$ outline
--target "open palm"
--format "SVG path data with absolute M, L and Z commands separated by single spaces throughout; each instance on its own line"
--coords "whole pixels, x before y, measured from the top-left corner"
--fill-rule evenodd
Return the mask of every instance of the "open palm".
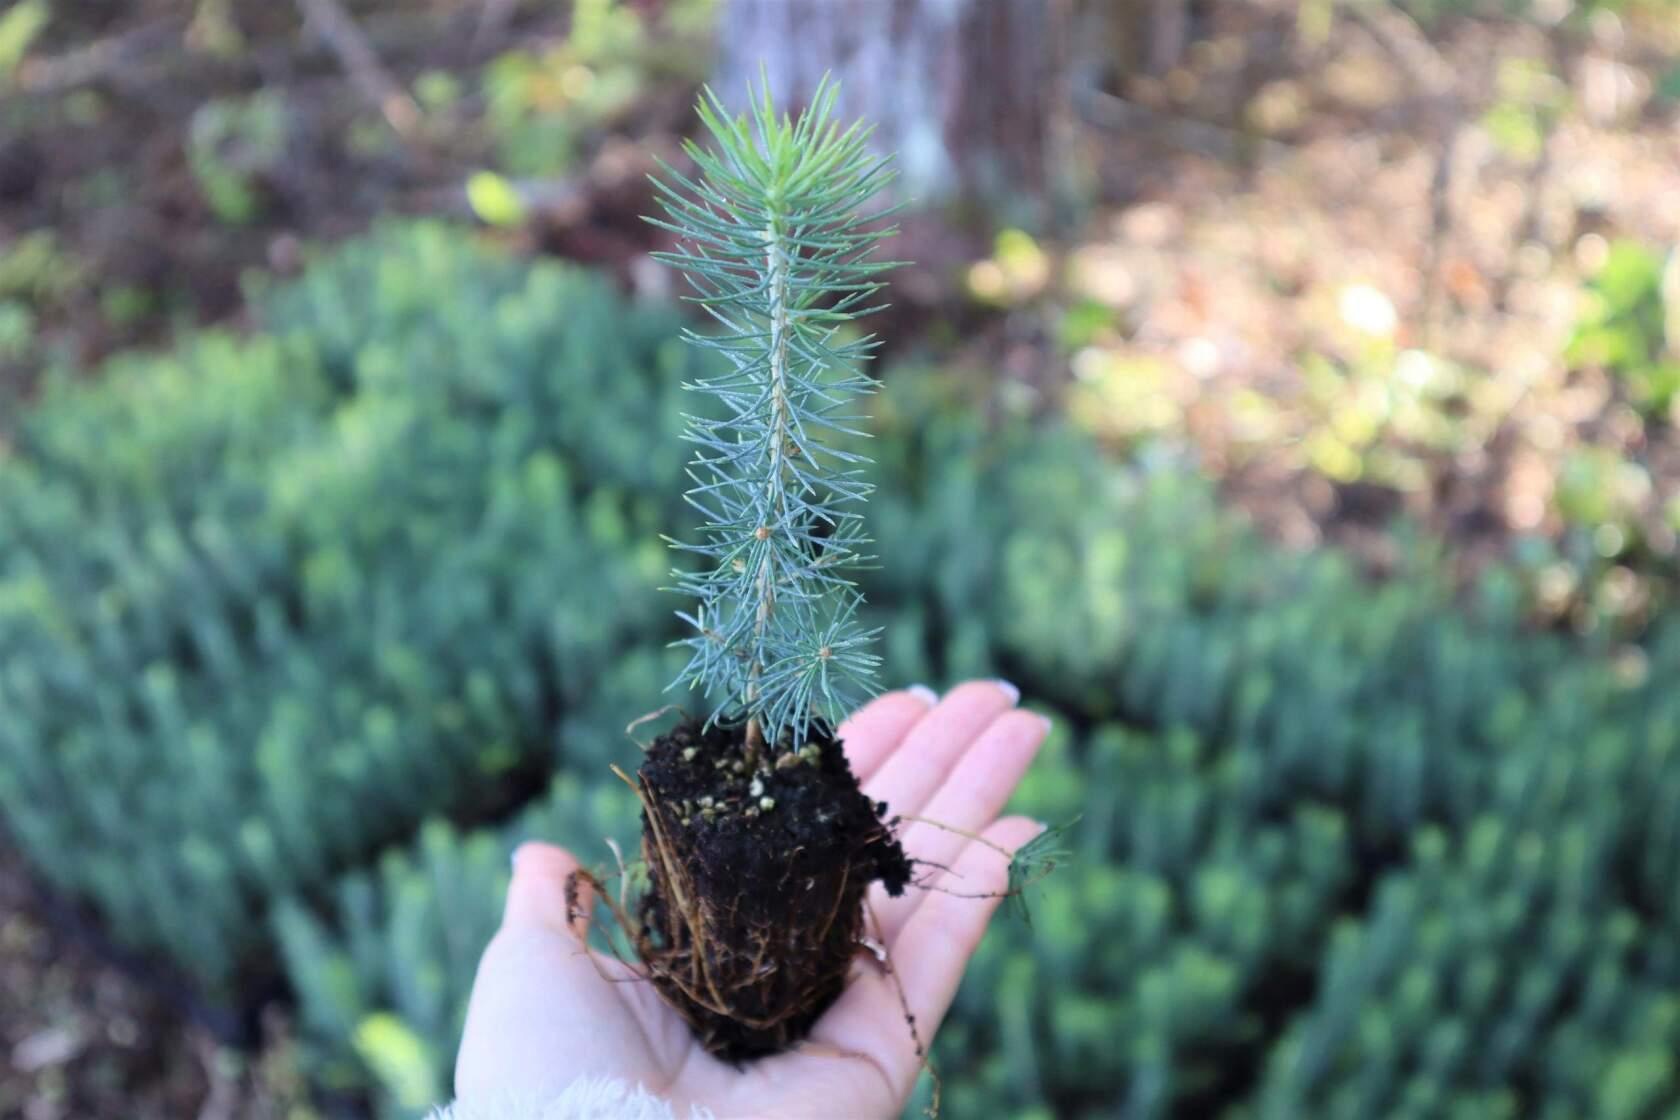
M 553 845 L 527 844 L 517 853 L 503 924 L 483 957 L 474 986 L 455 1077 L 462 1103 L 510 1098 L 551 1100 L 580 1076 L 607 1077 L 638 1084 L 672 1101 L 681 1117 L 694 1104 L 722 1119 L 761 1118 L 876 1120 L 901 1113 L 921 1066 L 903 1011 L 908 1005 L 923 1043 L 932 1039 L 1007 880 L 1007 861 L 995 848 L 965 838 L 968 831 L 1011 853 L 1038 833 L 1042 826 L 1021 817 L 996 819 L 1048 731 L 1047 719 L 1015 707 L 1015 689 L 996 681 L 964 683 L 939 700 L 924 688 L 888 693 L 857 712 L 839 729 L 848 757 L 868 796 L 888 802 L 890 814 L 934 820 L 948 828 L 914 822 L 902 834 L 906 850 L 945 890 L 910 889 L 894 900 L 876 885 L 869 899 L 871 935 L 884 947 L 903 992 L 864 945 L 847 991 L 813 1028 L 810 1039 L 790 1052 L 736 1068 L 703 1051 L 680 1016 L 626 965 L 583 948 L 583 930 L 568 924 L 565 884 L 578 862 Z

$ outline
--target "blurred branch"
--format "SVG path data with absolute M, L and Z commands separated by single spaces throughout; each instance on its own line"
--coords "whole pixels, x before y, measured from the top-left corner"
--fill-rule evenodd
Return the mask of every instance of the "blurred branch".
M 383 65 L 355 22 L 336 0 L 297 0 L 298 7 L 311 27 L 324 39 L 338 58 L 352 81 L 379 111 L 394 131 L 405 140 L 415 141 L 421 115 L 418 105 Z
M 1430 189 L 1430 226 L 1421 278 L 1422 345 L 1426 351 L 1438 352 L 1441 315 L 1438 308 L 1441 270 L 1444 247 L 1452 228 L 1451 199 L 1452 175 L 1462 128 L 1462 116 L 1456 113 L 1439 132 L 1436 161 Z
M 196 83 L 228 82 L 284 74 L 296 82 L 300 70 L 331 58 L 340 73 L 349 72 L 325 34 L 286 42 L 265 42 L 235 57 L 165 49 L 187 32 L 185 20 L 161 19 L 45 59 L 30 56 L 21 63 L 13 84 L 18 96 L 47 99 L 91 84 L 110 83 L 129 89 L 166 89 L 177 92 Z M 472 35 L 458 14 L 447 15 L 394 11 L 372 14 L 360 25 L 351 25 L 375 58 L 443 49 L 449 52 L 448 65 L 472 65 L 518 42 L 555 33 L 557 21 L 546 14 L 532 21 L 514 20 L 490 28 L 481 36 Z M 392 77 L 392 86 L 401 92 L 401 86 Z
M 53 96 L 102 79 L 134 60 L 142 57 L 179 36 L 186 25 L 177 19 L 158 19 L 51 57 L 26 59 L 20 64 L 15 80 L 19 93 L 38 96 Z
M 1345 8 L 1353 20 L 1366 30 L 1398 65 L 1425 106 L 1435 137 L 1435 161 L 1429 192 L 1429 228 L 1421 265 L 1420 306 L 1422 346 L 1429 351 L 1438 350 L 1439 332 L 1440 274 L 1445 245 L 1452 228 L 1451 198 L 1452 178 L 1465 111 L 1453 68 L 1412 17 L 1392 4 L 1352 3 Z
M 1495 288 L 1495 303 L 1501 307 L 1506 306 L 1516 274 L 1514 263 L 1522 246 L 1544 242 L 1544 195 L 1547 182 L 1550 178 L 1557 145 L 1558 122 L 1552 114 L 1541 114 L 1540 150 L 1527 178 L 1525 208 L 1515 233 L 1510 259 L 1514 265 L 1504 270 Z M 1568 65 L 1561 36 L 1549 32 L 1545 37 L 1548 62 L 1553 73 L 1568 85 Z
M 1353 3 L 1344 8 L 1356 22 L 1363 26 L 1398 64 L 1421 94 L 1432 100 L 1455 97 L 1456 76 L 1451 65 L 1441 54 L 1415 20 L 1398 7 L 1387 3 Z

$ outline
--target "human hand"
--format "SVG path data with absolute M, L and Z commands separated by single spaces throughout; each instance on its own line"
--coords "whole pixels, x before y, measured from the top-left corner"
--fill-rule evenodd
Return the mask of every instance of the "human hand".
M 923 1064 L 903 1012 L 910 1008 L 922 1044 L 930 1042 L 1007 884 L 1007 861 L 998 849 L 1014 853 L 1043 827 L 1022 817 L 996 819 L 1048 733 L 1048 718 L 1016 708 L 1017 690 L 1003 682 L 966 682 L 939 699 L 925 688 L 888 693 L 862 708 L 838 729 L 848 757 L 867 795 L 888 802 L 890 816 L 923 817 L 947 827 L 910 822 L 901 835 L 906 851 L 924 870 L 940 871 L 928 890 L 913 886 L 897 899 L 873 886 L 867 927 L 884 945 L 903 993 L 863 946 L 848 988 L 798 1048 L 736 1068 L 713 1057 L 698 1044 L 685 1021 L 622 961 L 585 949 L 585 921 L 569 922 L 565 883 L 580 864 L 570 853 L 551 845 L 528 843 L 517 851 L 502 927 L 486 950 L 476 977 L 456 1069 L 456 1090 L 463 1103 L 512 1097 L 549 1101 L 585 1075 L 618 1079 L 670 1099 L 681 1117 L 695 1104 L 721 1119 L 882 1120 L 900 1115 Z

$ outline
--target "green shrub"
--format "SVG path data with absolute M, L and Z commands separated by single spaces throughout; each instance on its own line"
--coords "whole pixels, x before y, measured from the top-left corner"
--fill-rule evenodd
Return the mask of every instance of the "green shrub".
M 1618 380 L 1629 401 L 1648 421 L 1666 420 L 1676 392 L 1680 390 L 1680 337 L 1672 337 L 1679 326 L 1680 281 L 1665 278 L 1663 256 L 1633 241 L 1619 241 L 1611 245 L 1605 261 L 1588 284 L 1583 307 L 1564 356 L 1575 365 L 1602 369 Z M 1680 276 L 1672 265 L 1670 275 Z
M 1456 845 L 1435 829 L 1418 834 L 1411 869 L 1386 881 L 1369 918 L 1340 926 L 1323 967 L 1322 994 L 1272 1052 L 1256 1115 L 1267 1117 L 1441 1116 L 1576 1117 L 1649 1117 L 1680 1099 L 1680 991 L 1680 960 L 1672 933 L 1653 929 L 1612 890 L 1605 860 L 1610 853 L 1586 819 L 1528 828 L 1489 812 Z
M 1051 821 L 1085 813 L 1072 838 L 1073 860 L 1046 880 L 1033 902 L 1034 924 L 997 923 L 965 978 L 952 1019 L 934 1049 L 951 1115 L 1158 1116 L 1175 1105 L 1194 1116 L 1230 1091 L 1245 1055 L 1263 1045 L 1274 1026 L 1271 1003 L 1309 982 L 1324 930 L 1346 900 L 1353 879 L 1355 846 L 1343 816 L 1334 808 L 1305 802 L 1276 817 L 1263 811 L 1266 799 L 1256 758 L 1241 751 L 1212 751 L 1188 731 L 1148 737 L 1108 726 L 1071 752 L 1060 738 L 1020 792 L 1016 808 Z
M 638 446 L 663 393 L 691 374 L 670 314 L 629 309 L 600 282 L 560 267 L 517 268 L 456 235 L 422 227 L 390 231 L 320 262 L 300 284 L 270 294 L 265 310 L 277 333 L 242 343 L 211 335 L 170 356 L 115 362 L 96 382 L 58 387 L 20 422 L 15 455 L 0 464 L 0 804 L 8 828 L 55 887 L 90 902 L 123 943 L 170 957 L 214 998 L 225 999 L 269 953 L 262 910 L 274 895 L 317 885 L 410 833 L 428 812 L 494 812 L 542 781 L 562 717 L 583 699 L 619 652 L 658 641 L 668 612 L 655 591 L 668 565 L 657 531 L 673 523 L 650 494 L 671 492 L 680 452 L 663 460 Z
M 282 337 L 299 337 L 317 354 L 327 375 L 340 390 L 400 399 L 416 394 L 436 400 L 464 419 L 514 417 L 526 437 L 563 449 L 583 480 L 620 486 L 638 501 L 651 500 L 681 477 L 688 453 L 681 443 L 682 411 L 694 407 L 680 385 L 700 369 L 676 333 L 680 323 L 671 310 L 630 308 L 605 282 L 554 264 L 531 265 L 488 250 L 457 229 L 427 224 L 394 227 L 340 247 L 293 282 L 271 290 L 258 282 L 251 291 L 266 327 Z

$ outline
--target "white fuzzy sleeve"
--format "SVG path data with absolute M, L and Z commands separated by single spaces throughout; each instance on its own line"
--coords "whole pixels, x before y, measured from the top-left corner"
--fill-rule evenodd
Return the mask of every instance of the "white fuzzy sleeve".
M 469 1102 L 459 1101 L 434 1113 L 431 1120 L 677 1120 L 671 1104 L 638 1086 L 633 1088 L 624 1082 L 607 1078 L 583 1077 L 574 1082 L 557 1098 L 547 1101 L 533 1101 L 514 1098 L 491 1102 L 477 1100 Z M 689 1112 L 689 1120 L 711 1120 L 711 1113 L 695 1107 Z

